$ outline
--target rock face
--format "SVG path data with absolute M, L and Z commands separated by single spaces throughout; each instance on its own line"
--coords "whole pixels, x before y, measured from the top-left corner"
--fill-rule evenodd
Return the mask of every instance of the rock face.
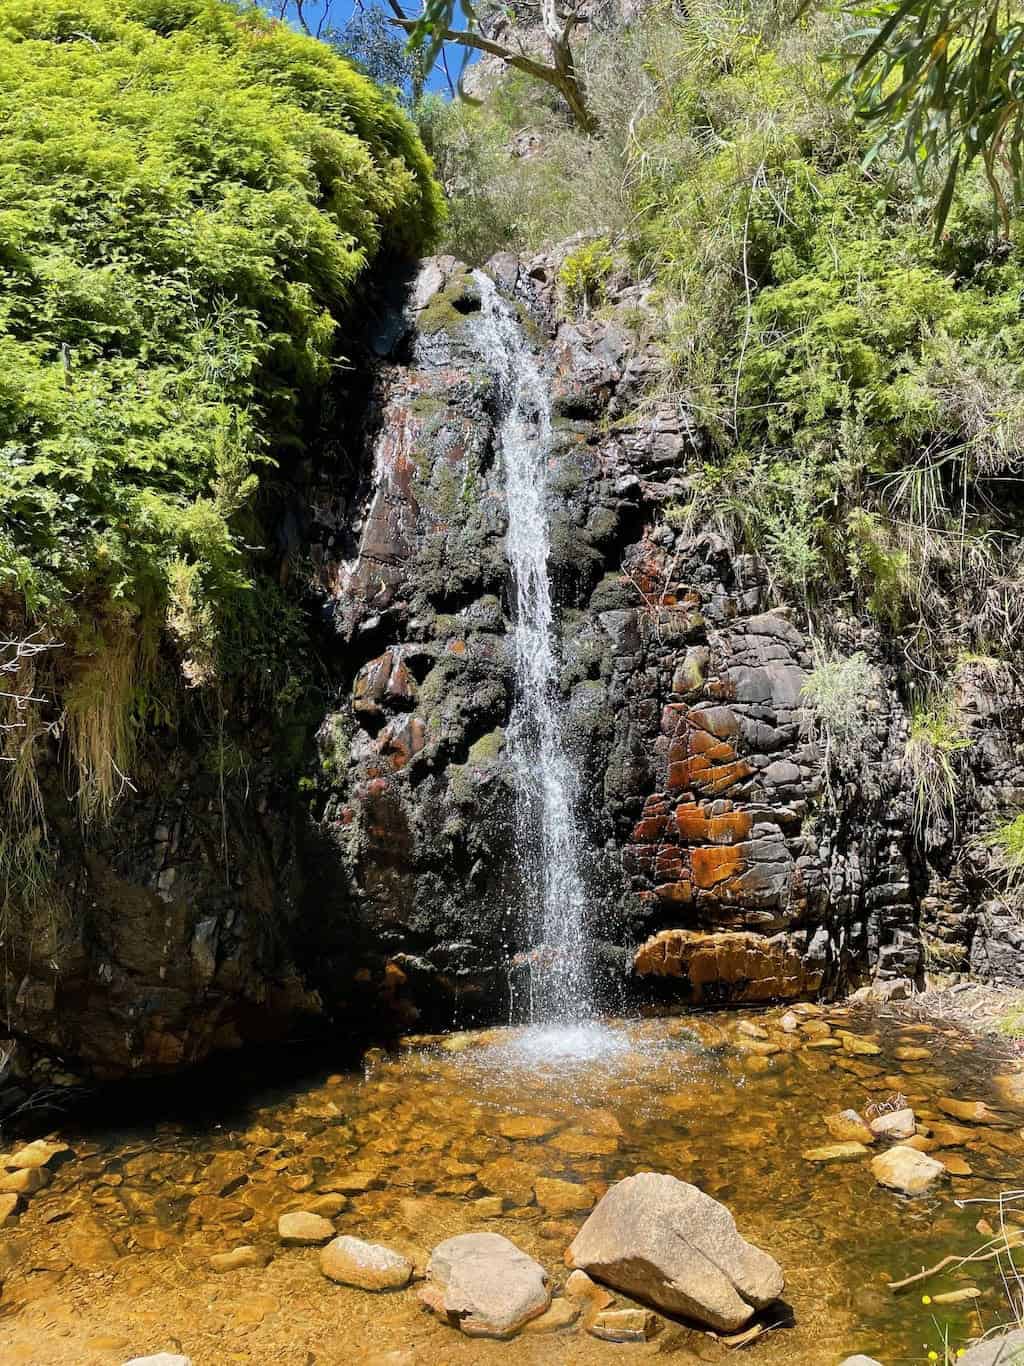
M 533 962 L 516 908 L 522 901 L 511 827 L 515 780 L 505 740 L 513 699 L 503 470 L 494 444 L 502 399 L 478 329 L 479 289 L 464 265 L 442 256 L 380 284 L 345 383 L 319 417 L 323 448 L 288 487 L 266 555 L 311 564 L 319 598 L 312 628 L 329 684 L 284 743 L 259 716 L 247 717 L 244 777 L 212 772 L 199 737 L 182 736 L 137 774 L 108 825 L 83 838 L 60 787 L 57 754 L 43 779 L 47 821 L 59 854 L 56 894 L 29 919 L 3 962 L 17 1077 L 47 1080 L 70 1069 L 106 1078 L 180 1068 L 216 1051 L 310 1027 L 441 1027 L 505 1016 L 511 995 L 525 1001 Z M 782 602 L 756 558 L 674 514 L 687 496 L 688 469 L 708 454 L 697 418 L 680 403 L 640 404 L 655 368 L 656 322 L 641 289 L 611 289 L 601 318 L 577 318 L 559 297 L 557 253 L 527 261 L 499 255 L 488 268 L 518 309 L 551 374 L 550 578 L 560 625 L 561 691 L 569 749 L 585 794 L 581 870 L 591 899 L 593 973 L 609 1004 L 653 996 L 706 1004 L 826 995 L 862 977 L 919 981 L 926 963 L 1021 981 L 1024 931 L 991 893 L 992 852 L 974 837 L 992 814 L 1016 810 L 1024 769 L 1014 741 L 1024 719 L 1024 697 L 1015 678 L 973 663 L 958 666 L 953 684 L 971 743 L 956 827 L 934 832 L 934 847 L 915 852 L 902 761 L 907 724 L 881 631 L 840 615 L 814 625 L 836 654 L 865 653 L 877 676 L 864 742 L 837 757 L 838 810 L 824 799 L 822 760 L 801 690 L 815 659 L 800 605 Z
M 434 1248 L 427 1269 L 428 1283 L 420 1292 L 423 1302 L 434 1312 L 471 1337 L 507 1338 L 512 1336 L 529 1321 L 544 1313 L 552 1300 L 545 1270 L 503 1236 L 493 1233 L 473 1233 L 452 1237 Z
M 719 1330 L 734 1331 L 745 1325 L 756 1311 L 778 1298 L 785 1284 L 782 1270 L 771 1257 L 743 1240 L 729 1211 L 695 1187 L 664 1174 L 642 1173 L 617 1183 L 605 1194 L 565 1254 L 568 1264 L 620 1291 L 673 1314 L 682 1315 Z

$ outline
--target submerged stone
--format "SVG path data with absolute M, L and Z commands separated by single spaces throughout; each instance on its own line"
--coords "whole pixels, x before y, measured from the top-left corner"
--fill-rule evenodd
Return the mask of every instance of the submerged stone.
M 632 1176 L 611 1187 L 581 1229 L 566 1253 L 567 1264 L 605 1283 L 669 1313 L 681 1314 L 725 1332 L 743 1327 L 757 1310 L 772 1302 L 783 1292 L 784 1274 L 773 1258 L 743 1240 L 728 1209 L 698 1189 L 669 1175 L 648 1172 Z
M 862 1144 L 870 1144 L 875 1141 L 875 1137 L 868 1125 L 856 1110 L 848 1109 L 824 1116 L 824 1122 L 831 1136 L 839 1142 L 854 1142 Z
M 408 1284 L 413 1274 L 413 1265 L 406 1257 L 385 1246 L 349 1236 L 341 1236 L 334 1239 L 320 1251 L 320 1268 L 324 1275 L 336 1282 L 370 1291 L 398 1289 Z
M 633 1308 L 600 1311 L 586 1329 L 592 1336 L 606 1341 L 622 1343 L 639 1343 L 647 1341 L 656 1332 L 658 1325 L 657 1317 L 648 1310 Z
M 802 1155 L 805 1160 L 819 1164 L 857 1160 L 868 1155 L 869 1150 L 863 1143 L 855 1141 L 847 1141 L 806 1150 Z
M 333 1224 L 322 1216 L 304 1211 L 283 1214 L 278 1221 L 278 1234 L 284 1244 L 296 1246 L 310 1246 L 324 1243 L 334 1236 L 335 1232 Z

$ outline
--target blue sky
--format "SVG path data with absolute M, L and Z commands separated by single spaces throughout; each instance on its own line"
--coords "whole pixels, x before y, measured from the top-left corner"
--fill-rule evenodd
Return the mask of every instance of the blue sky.
M 259 5 L 276 16 L 284 5 L 285 17 L 299 28 L 298 11 L 300 5 L 308 28 L 315 34 L 328 26 L 342 30 L 358 7 L 353 0 L 256 0 Z M 465 50 L 448 43 L 446 49 L 448 65 L 453 80 L 457 81 Z M 427 88 L 444 93 L 449 89 L 442 67 L 439 62 L 427 81 Z M 416 0 L 401 0 L 403 9 L 414 18 L 421 8 Z M 387 14 L 391 13 L 386 4 L 374 5 L 373 0 L 364 0 L 364 8 L 380 8 Z

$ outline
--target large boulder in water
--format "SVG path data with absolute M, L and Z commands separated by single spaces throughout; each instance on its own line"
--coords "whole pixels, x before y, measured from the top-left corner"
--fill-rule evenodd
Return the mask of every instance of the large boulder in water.
M 776 1300 L 784 1288 L 784 1272 L 770 1256 L 746 1242 L 737 1231 L 733 1217 L 725 1207 L 695 1187 L 666 1174 L 639 1173 L 612 1186 L 584 1224 L 565 1255 L 567 1263 L 614 1288 L 672 1314 L 682 1315 L 722 1331 L 735 1331 L 748 1322 L 755 1311 Z
M 420 1291 L 420 1298 L 430 1309 L 469 1336 L 501 1338 L 511 1337 L 526 1323 L 546 1311 L 552 1301 L 546 1270 L 506 1238 L 496 1233 L 481 1232 L 459 1235 L 448 1239 L 434 1248 L 427 1269 L 428 1284 Z

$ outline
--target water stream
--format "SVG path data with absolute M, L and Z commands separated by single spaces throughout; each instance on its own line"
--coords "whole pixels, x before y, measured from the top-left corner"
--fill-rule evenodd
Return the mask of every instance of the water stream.
M 579 864 L 580 835 L 575 814 L 578 796 L 575 769 L 565 748 L 562 709 L 558 698 L 554 616 L 548 570 L 550 535 L 546 495 L 551 442 L 551 410 L 547 383 L 514 313 L 484 272 L 475 272 L 482 299 L 480 335 L 488 365 L 499 380 L 502 413 L 498 433 L 508 510 L 507 554 L 514 593 L 514 647 L 517 692 L 506 740 L 518 779 L 517 844 L 531 936 L 531 1019 L 562 1023 L 582 1020 L 588 1013 L 590 993 L 586 959 L 586 902 Z

